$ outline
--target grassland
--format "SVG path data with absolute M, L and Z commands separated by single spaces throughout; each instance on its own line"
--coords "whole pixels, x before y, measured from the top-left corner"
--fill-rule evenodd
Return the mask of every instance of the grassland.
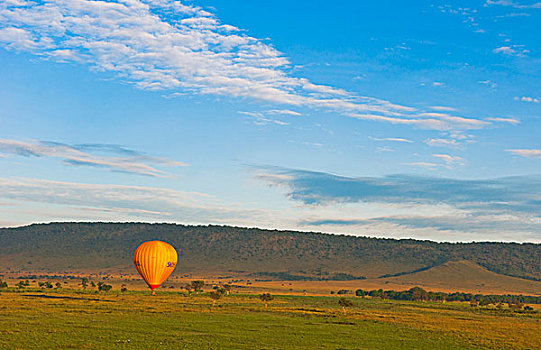
M 394 277 L 341 281 L 289 281 L 271 280 L 250 275 L 224 276 L 179 276 L 182 270 L 176 271 L 170 276 L 165 284 L 169 288 L 178 290 L 185 284 L 196 279 L 204 280 L 208 285 L 230 283 L 239 287 L 236 291 L 251 293 L 269 292 L 279 294 L 329 295 L 331 291 L 346 290 L 352 292 L 360 288 L 366 290 L 378 289 L 391 290 L 406 290 L 418 286 L 430 291 L 439 292 L 463 292 L 475 294 L 508 294 L 541 295 L 541 281 L 528 280 L 495 273 L 468 261 L 452 261 L 426 270 Z M 103 280 L 103 278 L 117 290 L 124 284 L 131 290 L 144 290 L 148 288 L 132 266 L 131 274 L 101 274 L 97 271 L 88 272 L 84 274 L 77 274 L 78 277 L 87 277 L 93 280 Z M 43 272 L 35 271 L 0 271 L 0 279 L 5 279 L 11 287 L 22 279 L 34 275 L 38 276 Z M 51 274 L 62 277 L 55 278 L 53 282 L 61 282 L 66 287 L 77 289 L 80 282 L 79 278 L 66 280 L 66 276 L 75 276 L 58 271 Z M 37 288 L 37 280 L 31 278 L 31 285 Z
M 47 292 L 28 289 L 20 291 L 3 291 L 0 295 L 0 349 L 55 349 L 62 348 L 91 349 L 118 348 L 147 349 L 152 348 L 175 349 L 537 349 L 541 348 L 541 317 L 539 313 L 523 314 L 475 309 L 464 303 L 424 303 L 352 298 L 354 305 L 344 317 L 336 297 L 312 296 L 276 296 L 267 309 L 256 295 L 236 294 L 222 297 L 212 309 L 209 295 L 187 296 L 181 293 L 160 291 L 155 297 L 146 292 L 137 292 L 98 294 L 65 289 Z

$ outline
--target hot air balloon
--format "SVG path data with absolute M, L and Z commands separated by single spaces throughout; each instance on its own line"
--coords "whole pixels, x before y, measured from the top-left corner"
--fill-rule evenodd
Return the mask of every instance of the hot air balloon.
M 155 240 L 142 243 L 135 251 L 134 256 L 134 263 L 137 270 L 148 285 L 154 295 L 154 290 L 160 286 L 174 270 L 177 263 L 177 251 L 169 244 L 162 241 Z

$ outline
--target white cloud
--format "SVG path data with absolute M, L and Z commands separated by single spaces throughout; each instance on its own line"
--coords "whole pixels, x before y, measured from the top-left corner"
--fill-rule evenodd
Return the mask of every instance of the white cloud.
M 519 156 L 530 158 L 541 158 L 541 149 L 508 149 L 506 151 Z
M 531 52 L 530 51 L 526 49 L 524 49 L 524 45 L 512 45 L 510 46 L 502 46 L 494 49 L 493 52 L 495 53 L 499 53 L 510 56 L 521 57 L 525 57 L 527 53 Z
M 36 38 L 33 34 L 26 30 L 20 28 L 12 27 L 5 28 L 0 28 L 0 42 L 6 43 L 6 47 L 20 51 L 26 51 L 50 48 L 52 43 L 48 38 Z
M 0 139 L 0 156 L 13 155 L 32 157 L 50 157 L 59 158 L 63 160 L 65 164 L 76 166 L 90 166 L 103 168 L 114 171 L 118 171 L 156 177 L 161 177 L 170 176 L 167 172 L 157 169 L 154 165 L 158 164 L 168 166 L 188 166 L 184 163 L 145 155 L 139 152 L 115 145 L 94 144 L 70 145 L 54 142 L 24 141 L 5 139 Z M 99 156 L 86 151 L 97 153 L 115 153 L 115 156 Z
M 534 103 L 538 103 L 541 101 L 537 98 L 536 98 L 528 96 L 524 96 L 520 97 L 514 97 L 514 100 L 519 101 Z
M 380 99 L 356 95 L 336 87 L 315 84 L 303 78 L 290 76 L 290 61 L 271 45 L 243 33 L 240 29 L 220 22 L 217 17 L 199 7 L 175 1 L 149 0 L 99 1 L 77 0 L 51 0 L 44 3 L 17 1 L 4 1 L 0 3 L 0 41 L 8 49 L 29 52 L 44 59 L 62 62 L 73 61 L 90 66 L 93 70 L 109 73 L 142 89 L 167 91 L 166 96 L 173 97 L 185 93 L 192 93 L 254 99 L 277 104 L 331 110 L 354 118 L 408 125 L 426 129 L 449 130 L 485 126 L 475 119 L 458 117 L 444 120 L 420 118 L 416 109 Z

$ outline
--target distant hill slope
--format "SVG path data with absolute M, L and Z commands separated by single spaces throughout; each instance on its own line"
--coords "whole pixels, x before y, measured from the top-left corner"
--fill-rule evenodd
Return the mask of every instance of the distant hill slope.
M 428 289 L 452 292 L 456 290 L 458 285 L 462 289 L 468 290 L 474 293 L 478 292 L 482 292 L 486 294 L 492 294 L 507 293 L 511 294 L 520 293 L 535 295 L 541 293 L 541 282 L 507 276 L 489 271 L 484 268 L 469 261 L 450 261 L 441 265 L 419 272 L 385 279 L 385 282 L 392 285 L 414 285 L 423 286 Z
M 122 223 L 52 223 L 31 225 L 25 227 L 0 229 L 0 270 L 11 269 L 26 271 L 40 271 L 71 272 L 95 270 L 124 271 L 133 272 L 132 255 L 139 243 L 156 238 L 169 242 L 178 249 L 180 261 L 176 274 L 219 274 L 224 275 L 247 274 L 272 275 L 278 273 L 297 276 L 308 276 L 326 279 L 338 278 L 395 276 L 428 269 L 450 261 L 467 260 L 496 273 L 541 281 L 541 244 L 493 243 L 438 243 L 429 241 L 382 239 L 313 233 L 255 229 L 221 226 L 189 226 L 169 224 Z

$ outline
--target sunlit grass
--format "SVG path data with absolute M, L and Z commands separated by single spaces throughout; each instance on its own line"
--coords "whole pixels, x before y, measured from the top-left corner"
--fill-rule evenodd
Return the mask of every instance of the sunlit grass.
M 474 310 L 464 303 L 424 303 L 366 299 L 355 299 L 345 318 L 336 297 L 276 296 L 267 310 L 257 295 L 232 295 L 221 298 L 213 309 L 211 300 L 207 295 L 187 296 L 177 293 L 160 292 L 155 296 L 140 292 L 97 294 L 66 290 L 48 292 L 47 295 L 56 298 L 40 297 L 45 292 L 25 290 L 20 292 L 3 292 L 0 296 L 0 348 L 78 348 L 128 348 L 147 349 L 152 347 L 179 349 L 458 349 L 541 349 L 541 319 L 539 314 L 524 315 L 493 312 L 489 310 Z

